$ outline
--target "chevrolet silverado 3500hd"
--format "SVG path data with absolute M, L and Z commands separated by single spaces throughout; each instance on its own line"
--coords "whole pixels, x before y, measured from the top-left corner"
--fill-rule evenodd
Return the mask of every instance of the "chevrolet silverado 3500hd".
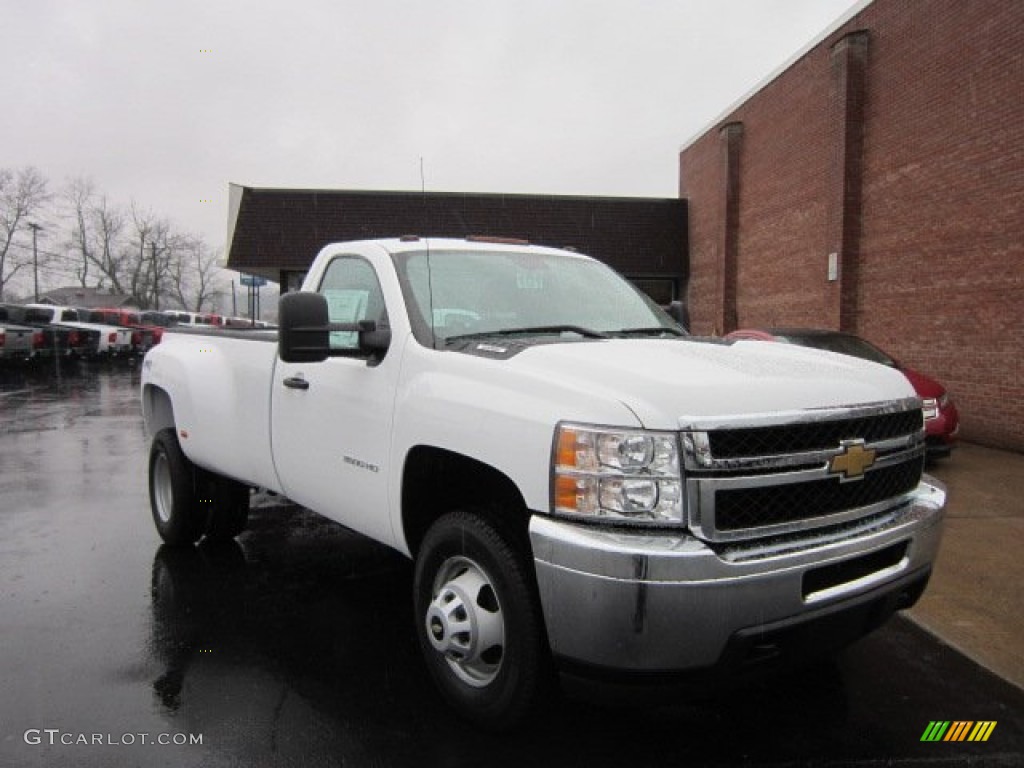
M 922 472 L 925 446 L 921 404 L 900 372 L 849 357 L 788 346 L 695 339 L 609 267 L 580 254 L 509 241 L 407 238 L 332 244 L 320 251 L 300 292 L 281 297 L 279 331 L 170 332 L 145 357 L 140 395 L 150 436 L 149 487 L 155 527 L 168 544 L 190 545 L 202 538 L 234 537 L 246 526 L 250 487 L 265 487 L 395 549 L 415 560 L 413 625 L 430 672 L 443 696 L 463 715 L 493 729 L 512 726 L 538 703 L 552 672 L 649 678 L 700 668 L 726 669 L 794 647 L 850 641 L 916 600 L 925 586 L 939 543 L 946 492 Z

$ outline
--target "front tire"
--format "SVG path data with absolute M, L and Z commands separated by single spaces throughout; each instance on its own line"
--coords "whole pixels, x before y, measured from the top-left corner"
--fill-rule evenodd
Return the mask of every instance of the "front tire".
M 414 593 L 416 631 L 429 672 L 445 699 L 463 716 L 490 730 L 507 730 L 517 725 L 534 709 L 547 682 L 543 626 L 528 557 L 523 546 L 497 524 L 479 515 L 460 511 L 444 515 L 435 522 L 425 536 L 416 561 Z

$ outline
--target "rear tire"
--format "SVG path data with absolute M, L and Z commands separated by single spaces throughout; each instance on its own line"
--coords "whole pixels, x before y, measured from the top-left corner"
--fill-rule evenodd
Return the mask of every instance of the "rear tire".
M 154 437 L 151 447 L 149 462 L 149 492 L 153 519 L 158 533 L 167 544 L 174 546 L 193 544 L 203 535 L 209 512 L 200 505 L 196 491 L 196 468 L 183 453 L 173 428 L 166 428 L 159 431 Z
M 225 541 L 233 539 L 245 529 L 248 519 L 250 499 L 250 490 L 249 486 L 211 472 L 197 469 L 197 485 L 200 491 L 200 498 L 209 500 L 206 504 L 208 508 L 208 519 L 205 533 L 207 538 L 216 541 Z
M 480 515 L 459 511 L 444 515 L 433 524 L 425 536 L 416 561 L 414 595 L 416 632 L 429 672 L 444 698 L 464 717 L 490 730 L 503 731 L 515 727 L 537 707 L 547 683 L 547 654 L 539 603 L 532 580 L 531 561 L 511 534 Z
M 158 533 L 167 544 L 176 546 L 196 543 L 204 535 L 213 540 L 221 541 L 233 539 L 244 529 L 248 518 L 250 495 L 247 485 L 195 466 L 183 453 L 173 428 L 167 428 L 159 431 L 153 439 L 149 463 L 149 488 L 152 514 Z

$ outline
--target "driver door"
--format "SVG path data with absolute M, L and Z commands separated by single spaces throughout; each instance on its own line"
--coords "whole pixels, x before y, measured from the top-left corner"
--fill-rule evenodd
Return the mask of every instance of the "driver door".
M 399 350 L 389 349 L 381 361 L 359 351 L 357 333 L 337 332 L 330 335 L 332 356 L 320 363 L 286 363 L 278 359 L 272 385 L 272 454 L 284 492 L 294 501 L 336 521 L 383 542 L 394 543 L 388 505 L 389 450 L 399 363 Z M 327 299 L 331 323 L 347 323 L 372 320 L 387 328 L 388 315 L 376 268 L 363 256 L 341 254 L 330 261 L 318 290 Z

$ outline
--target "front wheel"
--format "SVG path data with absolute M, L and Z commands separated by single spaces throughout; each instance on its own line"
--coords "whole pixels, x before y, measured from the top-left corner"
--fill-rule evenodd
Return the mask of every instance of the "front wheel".
M 444 697 L 461 715 L 491 730 L 506 730 L 515 726 L 536 706 L 547 682 L 543 626 L 528 559 L 520 546 L 498 526 L 481 516 L 465 512 L 453 512 L 439 518 L 426 534 L 416 562 L 414 592 L 416 632 L 430 673 Z

